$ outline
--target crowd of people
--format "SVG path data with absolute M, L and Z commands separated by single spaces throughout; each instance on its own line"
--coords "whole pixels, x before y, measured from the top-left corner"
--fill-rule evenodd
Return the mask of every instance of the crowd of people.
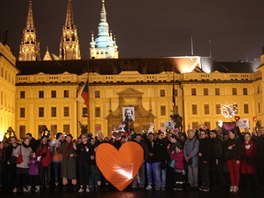
M 264 184 L 264 127 L 253 133 L 248 132 L 242 133 L 236 128 L 230 131 L 212 130 L 204 129 L 194 130 L 190 129 L 185 133 L 177 132 L 169 133 L 165 133 L 161 131 L 129 135 L 123 132 L 117 137 L 106 137 L 100 132 L 94 137 L 90 134 L 83 134 L 75 141 L 70 134 L 56 133 L 56 140 L 50 140 L 48 136 L 43 135 L 39 140 L 34 139 L 29 132 L 20 142 L 14 137 L 10 137 L 4 142 L 0 142 L 0 189 L 4 191 L 10 191 L 15 193 L 21 191 L 26 193 L 50 190 L 59 191 L 75 191 L 79 192 L 102 191 L 115 189 L 104 177 L 96 165 L 96 148 L 102 143 L 109 143 L 118 149 L 127 141 L 134 141 L 141 145 L 144 151 L 144 162 L 141 166 L 137 175 L 128 188 L 135 190 L 139 189 L 144 190 L 180 190 L 221 191 L 239 192 L 239 190 L 263 190 Z

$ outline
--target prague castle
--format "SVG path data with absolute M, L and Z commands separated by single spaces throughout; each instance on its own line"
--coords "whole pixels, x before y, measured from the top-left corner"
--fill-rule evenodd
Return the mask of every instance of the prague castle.
M 112 130 L 119 127 L 120 123 L 123 119 L 123 107 L 134 107 L 134 127 L 136 131 L 148 130 L 150 122 L 154 122 L 156 131 L 170 120 L 170 116 L 175 110 L 183 117 L 183 129 L 197 128 L 199 124 L 204 124 L 210 128 L 216 128 L 218 120 L 231 121 L 230 117 L 226 119 L 221 113 L 221 104 L 237 104 L 238 108 L 237 116 L 239 116 L 241 121 L 249 123 L 249 128 L 253 129 L 257 121 L 264 124 L 264 113 L 263 109 L 264 95 L 264 51 L 261 56 L 261 64 L 256 65 L 250 62 L 217 62 L 212 57 L 190 56 L 183 57 L 177 56 L 173 57 L 141 58 L 119 58 L 117 42 L 109 28 L 106 12 L 105 1 L 103 0 L 101 9 L 97 35 L 91 34 L 90 51 L 90 60 L 81 59 L 80 52 L 81 48 L 73 15 L 72 1 L 68 0 L 65 23 L 62 29 L 62 34 L 58 56 L 50 55 L 48 48 L 41 61 L 40 47 L 35 26 L 33 22 L 33 8 L 30 0 L 27 21 L 23 33 L 17 63 L 7 44 L 0 44 L 0 111 L 1 115 L 0 122 L 0 133 L 5 132 L 9 125 L 15 130 L 18 136 L 23 137 L 26 132 L 31 132 L 36 138 L 45 124 L 54 136 L 58 132 L 72 133 L 75 137 L 80 134 L 79 123 L 88 124 L 89 130 L 94 133 L 100 131 L 109 136 Z M 85 105 L 77 99 L 86 81 L 89 81 L 89 107 Z

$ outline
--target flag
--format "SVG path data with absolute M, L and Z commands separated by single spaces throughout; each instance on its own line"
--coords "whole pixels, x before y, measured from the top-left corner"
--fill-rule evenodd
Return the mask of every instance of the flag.
M 79 101 L 83 103 L 88 107 L 89 105 L 89 97 L 88 86 L 88 82 L 87 80 L 85 84 L 82 89 L 82 90 L 79 95 L 77 99 Z

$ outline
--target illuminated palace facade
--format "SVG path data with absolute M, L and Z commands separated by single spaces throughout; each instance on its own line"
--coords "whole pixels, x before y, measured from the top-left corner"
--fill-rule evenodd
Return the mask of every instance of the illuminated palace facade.
M 7 100 L 15 106 L 15 119 L 14 112 L 10 115 L 10 123 L 14 128 L 18 136 L 23 137 L 26 132 L 31 132 L 36 138 L 43 125 L 46 125 L 53 136 L 57 132 L 71 133 L 76 137 L 80 132 L 79 123 L 88 124 L 90 131 L 94 133 L 100 131 L 109 136 L 112 130 L 119 127 L 122 117 L 122 107 L 135 107 L 135 119 L 134 126 L 137 131 L 148 130 L 150 122 L 154 122 L 156 131 L 169 120 L 173 110 L 174 100 L 176 105 L 176 110 L 184 119 L 183 123 L 184 129 L 195 128 L 200 124 L 204 123 L 210 128 L 215 128 L 219 120 L 230 121 L 222 116 L 220 110 L 221 104 L 229 104 L 236 103 L 238 107 L 238 115 L 240 119 L 249 121 L 251 130 L 259 120 L 264 125 L 264 113 L 263 109 L 264 95 L 264 52 L 261 56 L 261 64 L 256 65 L 248 62 L 218 62 L 209 57 L 192 56 L 188 57 L 140 58 L 123 59 L 118 57 L 118 48 L 115 39 L 109 29 L 106 16 L 105 2 L 103 0 L 101 10 L 97 36 L 91 35 L 90 59 L 86 60 L 80 58 L 80 46 L 76 26 L 74 25 L 71 1 L 69 0 L 67 8 L 65 25 L 63 27 L 59 57 L 54 57 L 47 51 L 43 59 L 39 61 L 39 44 L 33 23 L 32 4 L 29 7 L 28 21 L 32 24 L 27 24 L 26 28 L 31 29 L 23 31 L 23 37 L 20 48 L 21 52 L 16 67 L 19 71 L 16 77 L 16 86 L 5 80 L 9 87 L 0 87 L 14 94 Z M 79 94 L 84 84 L 89 79 L 89 108 L 77 100 Z M 11 54 L 11 61 L 5 60 L 6 64 L 9 64 L 10 72 L 15 75 L 14 60 Z M 24 54 L 27 50 L 31 52 L 28 55 Z M 1 113 L 3 108 L 1 96 Z M 1 66 L 7 67 L 2 63 L 1 56 Z M 31 35 L 25 36 L 28 32 Z

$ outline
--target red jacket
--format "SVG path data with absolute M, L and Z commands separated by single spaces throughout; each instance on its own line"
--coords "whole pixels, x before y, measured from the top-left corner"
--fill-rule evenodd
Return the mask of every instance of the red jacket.
M 248 142 L 249 143 L 243 142 L 243 154 L 244 156 L 242 160 L 241 167 L 241 173 L 244 174 L 255 174 L 256 172 L 256 148 L 255 143 L 251 140 L 252 141 Z
M 38 157 L 41 157 L 40 163 L 42 167 L 46 167 L 49 166 L 52 160 L 51 147 L 47 144 L 43 145 L 45 144 L 42 144 L 38 146 L 36 153 Z
M 177 170 L 184 170 L 184 158 L 183 151 L 182 151 L 178 153 L 175 152 L 170 154 L 170 159 L 175 161 L 174 169 Z

